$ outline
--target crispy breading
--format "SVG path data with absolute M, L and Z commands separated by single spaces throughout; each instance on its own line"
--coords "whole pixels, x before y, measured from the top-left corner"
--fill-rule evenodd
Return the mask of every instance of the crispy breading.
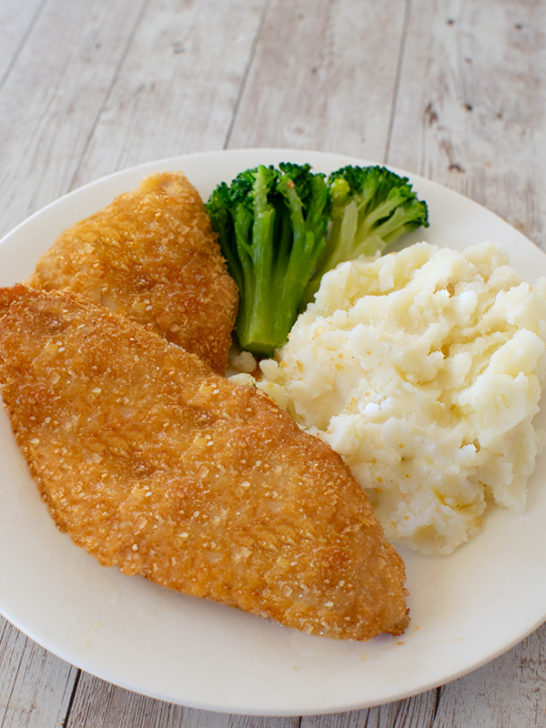
M 0 384 L 16 439 L 57 525 L 106 566 L 118 565 L 125 574 L 139 574 L 175 590 L 225 603 L 317 635 L 364 640 L 383 632 L 399 634 L 407 627 L 403 561 L 385 539 L 364 493 L 338 455 L 327 444 L 301 431 L 292 419 L 255 387 L 238 385 L 218 375 L 195 356 L 122 317 L 69 292 L 48 293 L 19 286 L 0 290 Z
M 166 172 L 147 177 L 136 189 L 119 196 L 107 207 L 63 232 L 51 248 L 40 259 L 28 284 L 33 287 L 54 290 L 67 288 L 130 318 L 201 357 L 220 373 L 225 371 L 237 307 L 238 295 L 236 285 L 229 275 L 199 193 L 181 173 Z

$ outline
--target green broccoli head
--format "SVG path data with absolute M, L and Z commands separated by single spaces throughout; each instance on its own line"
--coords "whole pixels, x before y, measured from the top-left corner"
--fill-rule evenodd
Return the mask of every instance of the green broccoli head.
M 403 177 L 382 166 L 358 166 L 348 165 L 337 170 L 329 176 L 328 181 L 331 198 L 331 225 L 325 250 L 319 261 L 314 275 L 307 287 L 304 299 L 309 302 L 317 290 L 323 275 L 341 262 L 351 260 L 363 255 L 369 256 L 384 253 L 405 233 L 422 226 L 428 226 L 428 209 L 425 201 L 419 201 L 407 177 Z
M 277 167 L 261 165 L 239 173 L 230 184 L 220 183 L 211 194 L 206 207 L 231 273 L 239 288 L 239 310 L 236 326 L 236 335 L 242 348 L 259 355 L 269 356 L 286 342 L 290 330 L 300 310 L 314 295 L 324 273 L 343 261 L 384 252 L 405 232 L 428 225 L 427 203 L 418 200 L 408 180 L 383 167 L 346 166 L 327 176 L 312 171 L 310 165 L 284 162 Z
M 213 191 L 206 205 L 213 228 L 218 234 L 219 241 L 229 269 L 239 288 L 239 312 L 236 324 L 236 334 L 241 347 L 256 354 L 270 356 L 276 348 L 284 344 L 297 315 L 304 290 L 313 272 L 316 262 L 324 247 L 328 223 L 329 193 L 324 174 L 312 173 L 310 165 L 282 163 L 278 167 L 262 165 L 239 173 L 229 185 L 222 183 Z

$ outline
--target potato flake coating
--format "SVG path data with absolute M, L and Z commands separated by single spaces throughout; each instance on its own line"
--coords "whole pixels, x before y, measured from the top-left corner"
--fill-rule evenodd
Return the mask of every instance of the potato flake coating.
M 317 635 L 364 640 L 383 632 L 400 634 L 407 625 L 403 561 L 384 537 L 363 491 L 331 447 L 304 432 L 263 393 L 251 386 L 241 387 L 216 374 L 198 358 L 132 322 L 69 292 L 45 292 L 19 286 L 0 290 L 0 385 L 16 438 L 56 524 L 106 566 L 117 565 L 125 574 L 139 574 L 167 587 L 243 609 Z
M 199 193 L 181 173 L 166 172 L 147 177 L 136 189 L 119 196 L 107 207 L 63 232 L 48 252 L 43 255 L 28 283 L 32 287 L 50 290 L 69 289 L 130 318 L 201 357 L 220 373 L 225 371 L 237 307 L 238 295 L 236 285 L 229 275 Z

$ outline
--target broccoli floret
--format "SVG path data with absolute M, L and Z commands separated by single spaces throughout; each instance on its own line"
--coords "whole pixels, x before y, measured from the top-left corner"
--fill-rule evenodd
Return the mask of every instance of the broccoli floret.
M 312 172 L 309 164 L 280 163 L 278 167 L 262 165 L 239 173 L 230 184 L 220 183 L 209 197 L 206 207 L 230 271 L 239 288 L 239 310 L 235 330 L 241 348 L 259 355 L 269 356 L 286 342 L 290 330 L 300 310 L 314 295 L 324 274 L 341 262 L 361 256 L 385 252 L 401 235 L 420 226 L 428 226 L 428 212 L 426 203 L 417 199 L 408 180 L 381 166 L 346 166 L 334 172 L 326 179 L 324 174 Z
M 334 172 L 327 178 L 331 199 L 331 224 L 325 249 L 318 262 L 316 270 L 305 291 L 304 302 L 311 301 L 319 286 L 322 276 L 341 262 L 354 259 L 361 255 L 372 255 L 385 252 L 405 233 L 421 226 L 428 226 L 428 209 L 426 203 L 417 199 L 408 178 L 400 176 L 382 166 L 361 167 L 348 165 Z
M 231 273 L 239 288 L 239 311 L 235 329 L 240 347 L 259 355 L 271 356 L 276 348 L 283 345 L 298 314 L 303 294 L 316 266 L 317 261 L 325 246 L 329 217 L 330 197 L 325 175 L 311 172 L 310 166 L 282 162 L 278 168 L 263 165 L 241 172 L 229 186 L 225 183 L 218 184 L 205 205 Z

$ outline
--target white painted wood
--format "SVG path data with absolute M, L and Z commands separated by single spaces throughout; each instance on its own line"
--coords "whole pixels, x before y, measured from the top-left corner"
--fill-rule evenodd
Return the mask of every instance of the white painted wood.
M 178 153 L 241 146 L 288 146 L 356 154 L 418 172 L 468 195 L 499 213 L 545 248 L 546 188 L 546 42 L 546 4 L 541 0 L 193 0 L 0 0 L 0 235 L 47 202 L 77 185 L 125 166 Z M 67 725 L 73 728 L 225 728 L 282 728 L 300 725 L 304 728 L 461 728 L 546 726 L 546 625 L 501 658 L 466 677 L 415 698 L 364 711 L 289 719 L 222 715 L 170 705 L 131 693 L 81 673 L 38 647 L 0 619 L 0 728 Z
M 263 146 L 317 149 L 357 155 L 366 158 L 382 160 L 385 155 L 406 6 L 405 0 L 385 2 L 356 2 L 352 0 L 315 0 L 311 3 L 288 0 L 272 0 L 264 20 L 229 141 L 230 148 Z
M 93 129 L 98 111 L 117 72 L 118 65 L 130 41 L 132 28 L 138 21 L 144 0 L 126 0 L 73 2 L 69 0 L 52 0 L 45 5 L 24 40 L 23 45 L 0 90 L 0 136 L 1 182 L 3 197 L 0 236 L 29 214 L 70 189 L 77 165 Z
M 160 728 L 298 728 L 299 718 L 271 718 L 240 716 L 235 716 L 175 706 L 139 695 L 135 695 L 90 676 L 82 674 L 66 728 L 132 728 L 149 728 L 153 726 Z
M 29 0 L 25 3 L 18 0 L 3 0 L 0 4 L 0 88 L 11 68 L 16 62 L 20 50 L 24 44 L 26 37 L 31 31 L 34 24 L 42 11 L 44 0 Z
M 38 728 L 60 725 L 67 711 L 74 681 L 78 671 L 39 647 L 2 619 L 0 625 L 0 725 L 4 728 Z
M 544 233 L 546 170 L 546 87 L 544 80 L 546 65 L 546 44 L 543 37 L 546 24 L 546 6 L 545 2 L 508 0 L 493 2 L 412 0 L 388 159 L 390 163 L 424 175 L 461 192 L 498 213 L 540 245 L 546 246 Z
M 97 122 L 74 181 L 75 185 L 138 163 L 189 152 L 224 148 L 236 105 L 239 92 L 266 0 L 231 0 L 223 4 L 215 0 L 154 0 L 148 3 L 133 36 L 130 47 L 121 62 L 115 79 L 99 111 Z

